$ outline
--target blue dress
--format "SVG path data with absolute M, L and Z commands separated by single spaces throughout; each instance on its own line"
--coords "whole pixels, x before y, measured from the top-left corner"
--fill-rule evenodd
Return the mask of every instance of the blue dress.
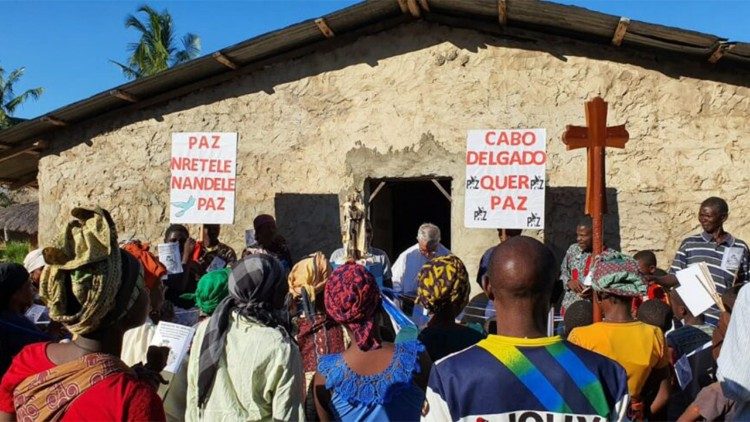
M 318 372 L 326 378 L 326 389 L 331 392 L 331 402 L 334 419 L 344 421 L 419 421 L 426 393 L 413 383 L 413 374 L 420 372 L 419 356 L 426 348 L 418 341 L 412 340 L 394 344 L 394 353 L 390 366 L 380 373 L 367 376 L 357 374 L 349 368 L 341 354 L 332 354 L 319 357 Z

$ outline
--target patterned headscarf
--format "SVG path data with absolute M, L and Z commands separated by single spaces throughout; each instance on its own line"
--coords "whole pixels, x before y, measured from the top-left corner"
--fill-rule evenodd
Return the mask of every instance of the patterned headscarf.
M 347 327 L 352 333 L 357 346 L 364 351 L 380 348 L 380 343 L 376 338 L 373 332 L 375 326 L 374 317 L 381 304 L 381 298 L 379 289 L 372 274 L 367 271 L 363 266 L 352 262 L 348 262 L 334 270 L 325 286 L 325 307 L 328 314 L 337 322 Z
M 248 256 L 237 262 L 230 272 L 228 283 L 229 295 L 217 307 L 209 321 L 206 333 L 201 346 L 199 361 L 198 388 L 199 407 L 203 407 L 215 378 L 220 359 L 224 352 L 231 313 L 235 311 L 241 316 L 249 318 L 269 327 L 278 328 L 287 334 L 289 328 L 289 316 L 281 310 L 274 309 L 274 305 L 282 301 L 287 292 L 287 285 L 284 281 L 286 275 L 279 261 L 270 255 L 257 254 Z
M 194 293 L 187 293 L 180 295 L 180 299 L 190 300 L 194 300 L 196 305 L 204 315 L 212 315 L 219 304 L 229 295 L 228 286 L 228 279 L 231 272 L 230 268 L 224 268 L 209 272 L 201 277 Z
M 607 250 L 598 256 L 594 262 L 592 272 L 592 276 L 593 282 L 592 287 L 594 291 L 606 293 L 617 296 L 630 297 L 635 297 L 644 295 L 647 290 L 642 276 L 639 271 L 637 261 L 634 259 L 620 252 L 612 250 Z
M 330 265 L 324 254 L 319 251 L 303 259 L 293 266 L 288 278 L 289 290 L 294 298 L 301 296 L 303 289 L 306 290 L 311 301 L 314 301 L 316 294 L 323 290 L 331 271 Z
M 145 287 L 142 266 L 127 253 L 118 248 L 115 225 L 107 211 L 97 207 L 93 210 L 78 208 L 73 209 L 71 213 L 76 219 L 67 224 L 54 246 L 42 250 L 46 264 L 40 283 L 40 294 L 47 303 L 51 319 L 63 323 L 73 335 L 84 335 L 97 330 L 105 323 L 115 323 L 127 313 Z
M 468 303 L 470 287 L 468 273 L 462 261 L 456 255 L 447 255 L 434 258 L 422 267 L 418 276 L 417 301 L 425 308 L 433 314 L 439 312 L 453 304 L 462 309 Z

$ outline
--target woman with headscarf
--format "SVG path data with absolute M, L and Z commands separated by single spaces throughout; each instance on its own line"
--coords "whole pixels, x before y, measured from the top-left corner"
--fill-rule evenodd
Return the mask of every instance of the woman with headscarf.
M 436 361 L 450 354 L 464 349 L 484 339 L 485 335 L 477 330 L 455 323 L 456 318 L 467 304 L 470 290 L 468 273 L 462 261 L 453 254 L 434 258 L 423 266 L 418 276 L 417 302 L 432 315 L 426 327 L 419 335 L 419 340 L 424 344 L 431 359 Z
M 302 403 L 304 390 L 301 356 L 289 333 L 289 314 L 282 309 L 288 290 L 284 272 L 278 260 L 266 254 L 252 254 L 238 261 L 232 269 L 228 282 L 229 295 L 216 308 L 212 316 L 199 324 L 192 345 L 188 368 L 188 384 L 186 421 L 206 420 L 299 420 L 303 418 Z
M 76 219 L 67 225 L 56 246 L 44 249 L 44 257 L 47 264 L 41 278 L 40 293 L 49 306 L 50 318 L 62 322 L 73 335 L 73 341 L 66 343 L 38 343 L 27 346 L 14 359 L 0 386 L 0 417 L 39 421 L 60 420 L 165 420 L 162 405 L 153 385 L 141 380 L 119 358 L 123 335 L 126 330 L 142 324 L 146 316 L 148 302 L 141 266 L 132 256 L 118 248 L 115 228 L 109 213 L 99 208 L 92 210 L 77 208 L 71 212 Z
M 328 355 L 320 357 L 314 380 L 314 390 L 317 412 L 320 419 L 326 421 L 331 419 L 348 421 L 371 420 L 418 420 L 425 397 L 425 390 L 430 364 L 429 357 L 424 353 L 424 347 L 417 339 L 394 344 L 382 342 L 375 318 L 382 308 L 380 292 L 373 276 L 361 265 L 350 261 L 333 271 L 325 286 L 325 304 L 328 314 L 337 322 L 342 324 L 354 341 L 350 347 L 342 353 Z
M 181 295 L 183 299 L 194 301 L 199 311 L 199 322 L 208 318 L 212 315 L 219 304 L 229 295 L 228 288 L 228 279 L 231 271 L 228 267 L 206 273 L 199 281 L 195 293 L 188 293 Z M 187 394 L 188 384 L 187 377 L 189 357 L 189 352 L 178 371 L 172 378 L 163 394 L 164 409 L 168 421 L 178 422 L 184 420 L 187 406 Z
M 328 354 L 341 352 L 345 349 L 343 331 L 341 326 L 327 316 L 324 303 L 324 288 L 331 271 L 330 265 L 324 254 L 320 252 L 316 252 L 300 260 L 292 269 L 288 277 L 289 291 L 293 301 L 292 307 L 295 311 L 298 333 L 296 337 L 302 356 L 305 375 L 306 396 L 305 401 L 305 419 L 314 420 L 316 416 L 312 391 L 312 379 L 317 367 L 319 357 Z
M 631 396 L 631 419 L 640 420 L 663 410 L 669 398 L 669 360 L 664 335 L 660 328 L 640 322 L 632 317 L 631 308 L 632 298 L 646 294 L 646 287 L 642 276 L 639 272 L 637 261 L 619 252 L 613 251 L 606 251 L 595 259 L 592 270 L 592 287 L 603 313 L 603 321 L 588 326 L 575 328 L 568 337 L 569 341 L 580 346 L 608 357 L 622 365 L 627 374 L 629 392 Z M 646 388 L 658 391 L 652 403 L 645 403 L 643 393 Z

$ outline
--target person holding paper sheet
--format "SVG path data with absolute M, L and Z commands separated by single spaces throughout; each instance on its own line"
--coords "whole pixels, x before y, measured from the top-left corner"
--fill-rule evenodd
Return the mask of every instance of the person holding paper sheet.
M 593 256 L 592 257 L 593 239 L 593 224 L 591 218 L 587 216 L 580 220 L 576 228 L 576 242 L 569 247 L 562 262 L 560 270 L 560 278 L 565 292 L 562 301 L 562 312 L 574 302 L 586 298 L 584 293 L 587 288 Z
M 213 270 L 221 269 L 234 263 L 237 259 L 236 252 L 229 246 L 219 241 L 220 229 L 220 225 L 216 224 L 204 224 L 202 236 L 204 240 L 201 245 L 201 255 L 198 261 L 204 273 Z
M 161 401 L 152 383 L 161 368 L 151 366 L 141 367 L 137 373 L 119 359 L 124 331 L 139 325 L 145 320 L 148 304 L 142 268 L 136 259 L 118 247 L 115 226 L 108 212 L 100 208 L 92 209 L 75 208 L 71 213 L 76 218 L 64 227 L 57 245 L 43 249 L 47 266 L 42 275 L 40 290 L 43 299 L 47 301 L 52 319 L 63 323 L 74 336 L 72 341 L 65 343 L 35 343 L 24 348 L 16 357 L 0 383 L 0 420 L 60 420 L 64 421 L 99 420 L 115 421 L 132 420 L 164 421 L 165 417 Z
M 625 367 L 628 378 L 628 387 L 631 397 L 631 419 L 642 419 L 663 411 L 669 399 L 670 383 L 669 357 L 666 349 L 664 335 L 660 329 L 633 319 L 631 310 L 632 298 L 646 294 L 646 287 L 635 260 L 619 252 L 613 251 L 605 251 L 594 261 L 592 269 L 592 288 L 598 299 L 604 316 L 604 320 L 585 327 L 578 327 L 571 332 L 568 338 L 570 342 L 613 359 Z M 643 391 L 647 385 L 658 386 L 656 397 L 651 403 L 644 402 Z
M 204 273 L 200 265 L 196 260 L 200 254 L 195 240 L 191 238 L 186 227 L 178 224 L 172 224 L 166 229 L 164 243 L 178 243 L 183 273 L 169 274 L 166 281 L 167 289 L 165 295 L 167 300 L 180 307 L 186 309 L 192 307 L 193 303 L 179 297 L 185 293 L 191 293 L 195 291 L 199 279 Z
M 675 273 L 695 263 L 703 262 L 707 264 L 717 292 L 721 294 L 736 283 L 745 283 L 750 281 L 750 251 L 746 242 L 736 238 L 724 230 L 723 226 L 729 215 L 729 207 L 725 200 L 717 197 L 710 197 L 701 203 L 698 215 L 698 219 L 703 230 L 701 233 L 689 237 L 683 240 L 676 254 L 668 275 L 663 277 L 650 277 L 655 281 L 665 287 L 670 288 L 679 285 Z M 714 326 L 718 325 L 719 313 L 718 307 L 713 306 L 705 314 L 706 322 Z
M 189 356 L 186 421 L 241 420 L 267 420 L 294 421 L 303 419 L 304 379 L 301 355 L 290 334 L 289 314 L 283 308 L 288 289 L 285 271 L 277 259 L 267 254 L 252 254 L 240 260 L 232 267 L 228 282 L 229 295 L 216 308 L 212 316 L 198 325 Z

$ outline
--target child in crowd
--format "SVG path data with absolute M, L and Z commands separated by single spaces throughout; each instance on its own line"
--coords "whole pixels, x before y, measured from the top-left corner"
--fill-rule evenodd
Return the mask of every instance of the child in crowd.
M 570 305 L 564 316 L 564 331 L 566 339 L 570 334 L 570 333 L 574 328 L 586 326 L 593 324 L 593 305 L 591 301 L 585 300 L 580 300 Z
M 637 319 L 641 322 L 660 328 L 664 334 L 671 330 L 673 323 L 673 311 L 668 305 L 658 300 L 648 300 L 640 306 L 637 312 Z

